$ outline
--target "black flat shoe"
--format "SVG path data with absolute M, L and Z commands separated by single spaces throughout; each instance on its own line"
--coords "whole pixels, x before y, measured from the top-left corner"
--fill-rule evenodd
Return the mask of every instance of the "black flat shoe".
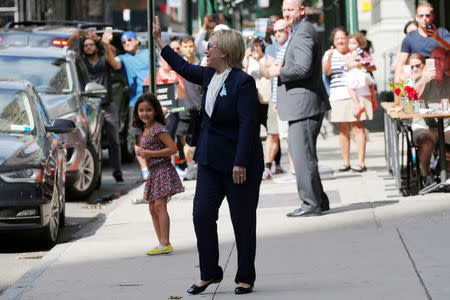
M 219 271 L 218 275 L 214 278 L 208 283 L 201 286 L 196 286 L 198 285 L 194 284 L 187 290 L 187 293 L 194 294 L 198 294 L 202 292 L 211 284 L 215 283 L 219 283 L 222 281 L 223 277 L 223 271 L 221 267 L 219 267 Z
M 245 294 L 253 292 L 253 286 L 251 286 L 247 288 L 239 286 L 235 288 L 235 294 Z
M 352 171 L 360 173 L 367 171 L 367 170 L 366 166 L 363 166 L 357 165 L 358 168 L 351 168 Z
M 349 165 L 347 166 L 343 166 L 343 167 L 336 170 L 338 172 L 347 172 L 351 170 L 351 166 Z

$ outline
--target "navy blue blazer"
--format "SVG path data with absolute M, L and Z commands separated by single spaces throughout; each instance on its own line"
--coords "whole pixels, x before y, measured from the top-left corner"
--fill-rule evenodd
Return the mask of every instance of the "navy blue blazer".
M 232 69 L 224 83 L 226 95 L 221 88 L 215 102 L 211 118 L 205 113 L 205 103 L 208 86 L 215 72 L 215 69 L 191 64 L 181 57 L 168 46 L 161 50 L 161 55 L 176 72 L 189 81 L 203 87 L 202 110 L 202 120 L 200 134 L 194 155 L 194 159 L 197 163 L 208 166 L 222 173 L 231 173 L 234 166 L 247 167 L 247 173 L 263 172 L 264 166 L 262 145 L 259 135 L 259 127 L 256 121 L 256 107 L 258 100 L 257 90 L 253 77 L 239 69 Z

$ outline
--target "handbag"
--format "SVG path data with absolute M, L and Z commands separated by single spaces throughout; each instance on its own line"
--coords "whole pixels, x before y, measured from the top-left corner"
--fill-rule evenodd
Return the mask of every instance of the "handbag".
M 185 140 L 188 145 L 192 147 L 195 147 L 197 143 L 199 135 L 200 135 L 200 130 L 202 119 L 202 112 L 200 104 L 196 109 L 192 111 L 191 116 L 190 124 L 189 124 Z
M 265 79 L 267 78 L 263 77 L 259 79 L 257 83 L 258 89 L 258 94 L 259 102 L 262 104 L 268 104 L 272 95 L 272 87 L 270 79 Z

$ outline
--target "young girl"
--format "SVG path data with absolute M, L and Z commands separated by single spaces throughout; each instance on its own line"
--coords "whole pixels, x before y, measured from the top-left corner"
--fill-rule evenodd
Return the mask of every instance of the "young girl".
M 138 99 L 135 105 L 133 116 L 133 127 L 141 129 L 142 133 L 140 137 L 140 146 L 135 153 L 146 160 L 147 167 L 149 171 L 149 175 L 146 181 L 144 193 L 144 200 L 149 201 L 149 208 L 155 230 L 160 244 L 151 250 L 147 251 L 146 255 L 153 255 L 173 252 L 173 248 L 169 241 L 170 221 L 167 209 L 167 201 L 170 196 L 184 191 L 183 187 L 176 171 L 171 162 L 171 156 L 176 153 L 175 142 L 171 139 L 165 126 L 165 120 L 161 105 L 154 94 L 143 94 Z
M 345 80 L 346 80 L 350 95 L 354 103 L 353 113 L 354 117 L 358 119 L 361 114 L 365 111 L 365 107 L 360 102 L 357 94 L 356 89 L 362 88 L 368 86 L 370 90 L 373 111 L 377 109 L 377 103 L 374 85 L 374 80 L 371 74 L 365 68 L 352 68 L 345 72 Z M 353 60 L 358 62 L 365 66 L 374 66 L 374 63 L 369 54 L 369 53 L 363 50 L 367 44 L 365 37 L 360 33 L 350 34 L 348 38 L 348 47 L 351 52 L 345 58 L 346 62 Z

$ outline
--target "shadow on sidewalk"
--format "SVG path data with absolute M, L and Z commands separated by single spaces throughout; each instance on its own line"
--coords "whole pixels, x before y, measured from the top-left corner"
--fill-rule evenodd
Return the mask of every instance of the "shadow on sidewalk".
M 366 202 L 354 203 L 347 205 L 333 208 L 332 206 L 330 210 L 323 214 L 333 214 L 346 212 L 371 208 L 375 208 L 390 205 L 396 204 L 400 201 L 398 200 L 384 200 L 386 201 Z

